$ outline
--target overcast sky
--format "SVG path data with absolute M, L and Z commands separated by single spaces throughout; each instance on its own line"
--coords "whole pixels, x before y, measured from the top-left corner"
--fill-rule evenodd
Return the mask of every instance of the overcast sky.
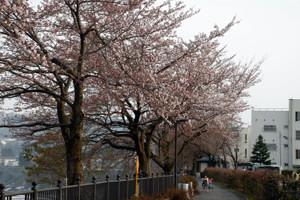
M 258 108 L 288 108 L 288 99 L 300 99 L 300 0 L 183 0 L 189 7 L 198 8 L 202 11 L 190 19 L 186 21 L 178 32 L 184 38 L 192 38 L 196 33 L 203 32 L 209 33 L 213 28 L 216 23 L 221 28 L 231 21 L 234 16 L 241 22 L 235 26 L 221 39 L 221 44 L 227 45 L 228 54 L 236 54 L 238 59 L 248 62 L 251 60 L 258 61 L 264 58 L 265 60 L 261 69 L 261 82 L 249 90 L 251 96 L 248 100 L 251 107 Z M 251 110 L 242 113 L 242 119 L 246 124 L 250 124 L 251 120 Z M 30 0 L 35 3 L 40 0 Z
M 186 38 L 191 38 L 199 32 L 204 32 L 208 33 L 216 23 L 220 27 L 224 27 L 235 15 L 240 23 L 234 26 L 225 36 L 221 41 L 221 44 L 227 45 L 228 54 L 236 54 L 238 59 L 248 62 L 252 59 L 258 61 L 263 58 L 265 59 L 261 69 L 261 82 L 249 90 L 251 96 L 248 100 L 251 107 L 258 108 L 288 108 L 288 99 L 300 99 L 300 0 L 184 0 L 188 6 L 201 9 L 200 13 L 195 16 L 184 23 L 182 27 L 177 33 Z M 245 112 L 241 115 L 244 122 L 250 125 L 251 119 L 251 110 Z

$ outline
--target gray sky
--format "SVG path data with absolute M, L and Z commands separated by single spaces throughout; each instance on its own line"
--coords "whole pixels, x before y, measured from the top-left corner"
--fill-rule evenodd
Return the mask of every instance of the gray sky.
M 263 58 L 265 59 L 261 69 L 261 82 L 249 90 L 251 96 L 248 100 L 251 107 L 258 108 L 288 108 L 288 99 L 300 99 L 300 0 L 184 0 L 188 6 L 201 9 L 200 13 L 195 16 L 184 23 L 182 27 L 178 32 L 183 38 L 191 38 L 199 32 L 204 32 L 208 33 L 216 23 L 220 28 L 225 26 L 235 15 L 240 23 L 234 26 L 225 36 L 221 41 L 221 45 L 227 45 L 227 50 L 229 54 L 236 54 L 238 59 L 248 62 L 251 60 L 258 61 Z M 251 119 L 251 110 L 245 112 L 241 115 L 244 122 L 250 125 Z
M 249 90 L 251 96 L 248 100 L 251 107 L 258 108 L 288 108 L 288 99 L 300 99 L 300 0 L 182 0 L 190 7 L 201 9 L 200 13 L 185 22 L 178 32 L 184 38 L 192 38 L 196 33 L 203 32 L 209 33 L 213 28 L 216 23 L 221 28 L 231 21 L 235 15 L 240 22 L 236 25 L 220 40 L 222 45 L 227 45 L 227 50 L 229 54 L 236 54 L 238 59 L 248 62 L 251 60 L 258 61 L 264 58 L 265 60 L 261 69 L 261 82 Z M 251 111 L 249 110 L 241 114 L 244 123 L 250 124 L 251 120 Z M 35 3 L 40 0 L 30 0 Z

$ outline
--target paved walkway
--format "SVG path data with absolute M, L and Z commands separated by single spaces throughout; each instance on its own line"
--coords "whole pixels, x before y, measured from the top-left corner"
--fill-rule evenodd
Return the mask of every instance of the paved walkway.
M 214 188 L 215 189 L 211 189 L 207 192 L 202 190 L 202 187 L 199 191 L 201 192 L 201 194 L 193 198 L 193 200 L 245 200 L 246 198 L 239 195 L 238 194 L 227 189 L 222 187 L 215 184 L 213 184 Z M 199 187 L 201 187 L 201 183 L 199 181 Z

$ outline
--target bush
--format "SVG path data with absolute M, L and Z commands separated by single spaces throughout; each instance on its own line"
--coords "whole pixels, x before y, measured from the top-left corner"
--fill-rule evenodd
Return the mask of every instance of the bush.
M 194 194 L 198 194 L 200 193 L 198 189 L 198 183 L 197 179 L 193 176 L 190 176 L 186 175 L 188 176 L 183 176 L 182 181 L 181 179 L 181 183 L 188 183 L 192 182 Z
M 278 176 L 273 176 L 271 173 L 271 175 L 266 177 L 266 179 L 264 189 L 264 195 L 265 199 L 276 200 L 274 199 L 279 199 L 281 195 L 280 196 L 279 180 Z
M 292 177 L 293 173 L 293 170 L 288 170 L 284 169 L 286 170 L 282 170 L 282 175 L 286 176 L 287 177 Z
M 288 200 L 296 200 L 300 199 L 300 194 L 298 192 L 300 189 L 300 180 L 296 181 L 291 178 L 285 177 L 282 180 L 281 197 L 281 199 Z
M 254 171 L 248 171 L 228 169 L 212 168 L 205 168 L 206 173 L 209 178 L 213 178 L 215 181 L 220 183 L 226 186 L 226 187 L 234 189 L 240 192 L 252 197 L 257 200 L 264 199 L 270 199 L 274 200 L 279 199 L 281 195 L 281 191 L 279 187 L 280 175 L 275 172 L 266 170 Z
M 145 194 L 139 195 L 138 200 L 166 200 L 164 199 L 173 200 L 188 200 L 188 198 L 186 194 L 187 193 L 182 190 L 178 190 L 174 188 L 169 188 L 171 189 L 168 189 L 164 192 L 160 194 L 155 194 L 151 196 Z M 133 197 L 129 199 L 131 200 L 135 200 L 137 198 Z
M 188 198 L 185 191 L 176 189 L 175 188 L 171 188 L 167 190 L 162 194 L 162 196 L 163 198 L 161 199 L 177 200 L 188 200 Z

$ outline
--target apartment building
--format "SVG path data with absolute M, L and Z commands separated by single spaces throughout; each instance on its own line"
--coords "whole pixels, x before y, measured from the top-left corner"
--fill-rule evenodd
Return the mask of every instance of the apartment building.
M 247 169 L 250 159 L 252 149 L 251 138 L 251 126 L 249 126 L 242 129 L 240 134 L 239 135 L 238 142 L 234 150 L 236 154 L 238 162 L 238 164 L 237 168 L 240 169 Z
M 280 165 L 284 169 L 300 169 L 300 99 L 289 99 L 289 109 L 252 109 L 251 120 L 251 147 L 250 151 L 252 151 L 253 144 L 255 144 L 257 139 L 259 135 L 262 135 L 268 148 L 270 152 L 271 165 Z

